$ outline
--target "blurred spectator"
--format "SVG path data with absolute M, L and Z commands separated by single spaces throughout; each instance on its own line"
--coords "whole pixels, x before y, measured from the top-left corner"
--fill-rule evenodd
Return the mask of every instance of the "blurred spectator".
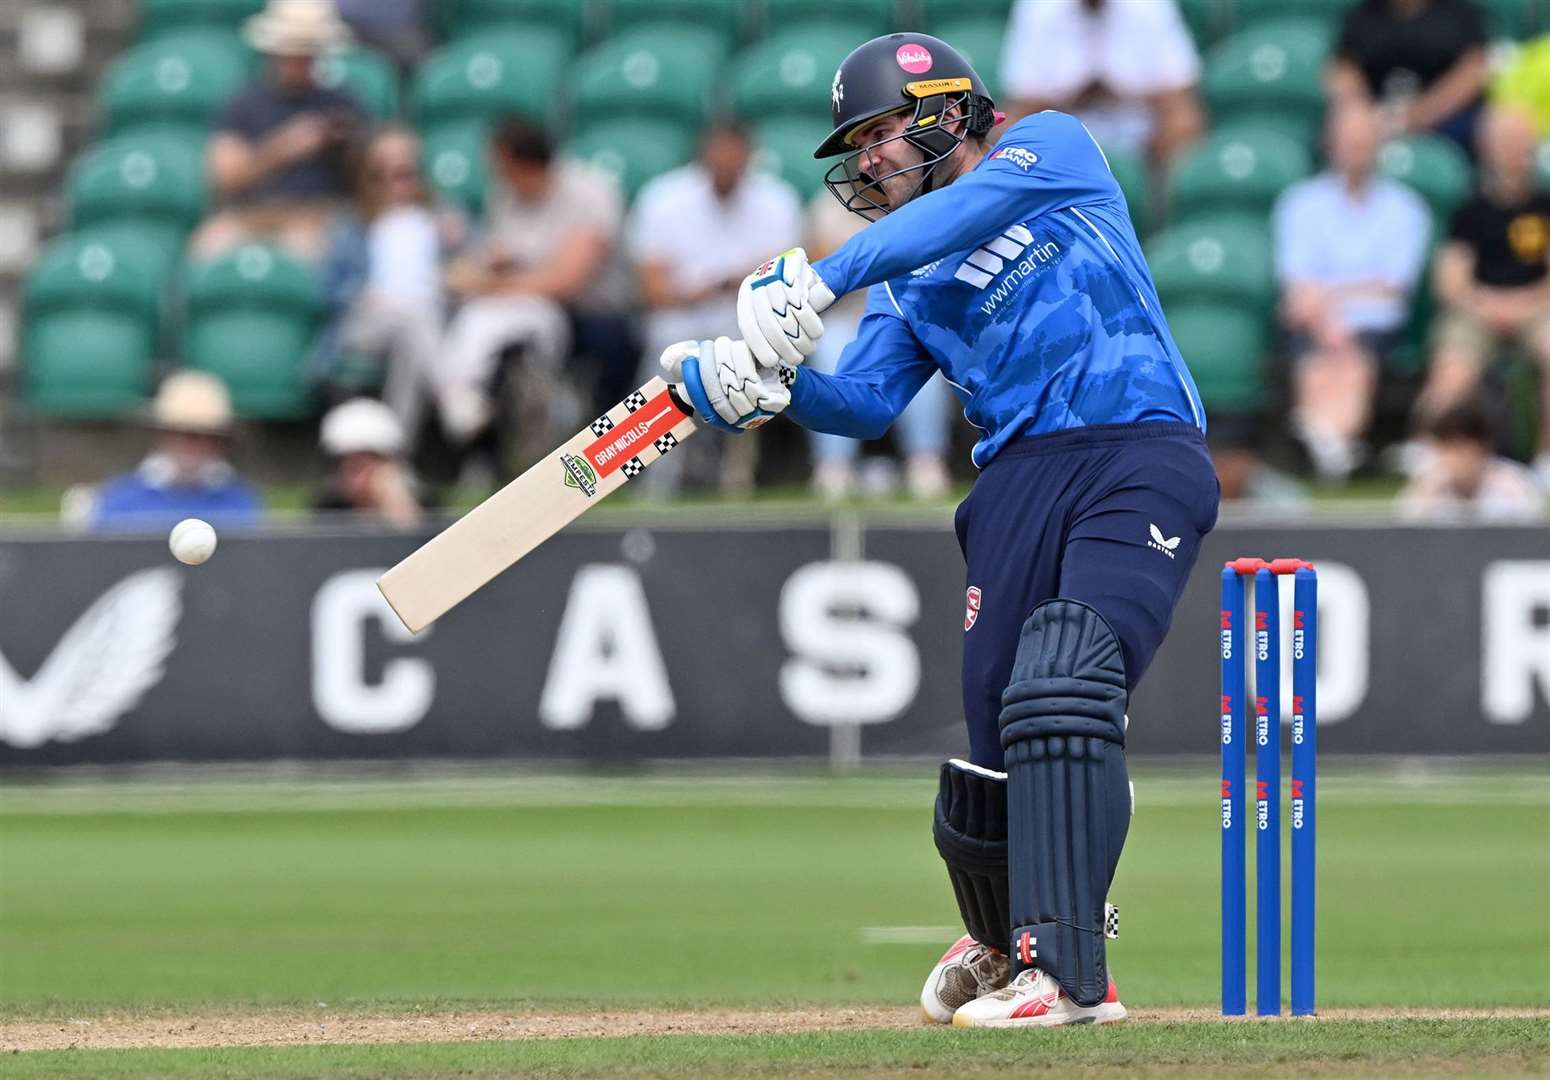
M 106 481 L 97 493 L 88 520 L 99 531 L 155 531 L 168 528 L 187 517 L 200 517 L 217 526 L 246 526 L 257 522 L 263 509 L 257 492 L 240 477 L 227 459 L 234 417 L 225 385 L 210 373 L 182 370 L 168 377 L 159 389 L 149 414 L 149 425 L 156 434 L 154 448 L 134 472 Z
M 451 208 L 432 208 L 430 194 L 421 176 L 420 141 L 410 129 L 393 127 L 377 132 L 365 150 L 359 175 L 355 210 L 340 212 L 331 229 L 323 280 L 334 319 L 319 339 L 313 362 L 315 378 L 326 386 L 358 387 L 363 375 L 348 370 L 353 359 L 385 360 L 382 396 L 395 413 L 411 441 L 419 429 L 423 404 L 436 381 L 442 321 L 442 257 L 461 242 L 467 224 Z
M 1513 109 L 1492 107 L 1482 117 L 1480 134 L 1481 188 L 1454 212 L 1447 240 L 1434 261 L 1434 288 L 1443 310 L 1435 328 L 1433 353 L 1427 379 L 1416 408 L 1422 420 L 1439 415 L 1475 390 L 1487 365 L 1502 346 L 1512 344 L 1529 351 L 1542 368 L 1539 442 L 1535 470 L 1550 484 L 1550 196 L 1539 190 L 1535 169 L 1536 140 L 1531 120 Z
M 321 424 L 320 442 L 332 465 L 322 493 L 314 500 L 313 509 L 319 512 L 346 512 L 375 517 L 395 526 L 408 527 L 420 523 L 423 514 L 421 501 L 416 493 L 416 485 L 403 459 L 406 442 L 405 433 L 393 411 L 380 401 L 363 397 L 344 402 L 326 413 Z
M 316 57 L 350 42 L 350 31 L 338 18 L 331 0 L 270 0 L 266 9 L 248 21 L 245 36 L 267 59 L 267 71 L 224 106 L 206 155 L 213 195 L 226 205 L 198 228 L 191 245 L 194 258 L 210 258 L 251 238 L 272 239 L 300 258 L 313 263 L 322 258 L 329 219 L 349 194 L 351 155 L 364 129 L 364 113 L 350 95 L 316 85 L 313 73 Z
M 548 416 L 557 392 L 562 363 L 571 354 L 585 355 L 598 366 L 595 397 L 609 407 L 622 397 L 635 371 L 640 352 L 628 317 L 629 283 L 618 250 L 624 201 L 612 176 L 580 161 L 557 159 L 550 135 L 538 124 L 516 117 L 502 122 L 493 136 L 490 152 L 493 169 L 481 244 L 476 252 L 452 264 L 447 284 L 466 299 L 447 329 L 443 356 L 446 378 L 441 401 L 442 423 L 454 440 L 468 443 L 495 421 L 502 398 L 497 386 L 504 370 L 502 359 L 516 352 L 523 413 L 518 425 L 525 459 L 535 458 L 549 451 Z
M 1199 56 L 1174 0 L 1017 0 L 1002 50 L 1000 73 L 1010 120 L 1048 108 L 1076 114 L 1103 147 L 1145 156 L 1163 168 L 1203 132 L 1204 118 L 1197 91 L 1200 69 Z
M 737 121 L 725 118 L 712 123 L 701 136 L 698 160 L 652 179 L 641 191 L 629 224 L 628 243 L 646 310 L 641 370 L 654 376 L 661 351 L 674 342 L 736 334 L 736 294 L 742 280 L 768 253 L 796 245 L 802 234 L 800 198 L 783 179 L 750 168 L 752 146 L 746 129 Z M 719 461 L 721 487 L 727 491 L 751 487 L 757 442 L 746 439 L 699 439 L 649 472 L 647 484 L 657 492 L 676 485 L 685 469 L 691 474 L 714 472 Z
M 1397 509 L 1406 518 L 1444 519 L 1466 517 L 1493 520 L 1536 518 L 1544 514 L 1545 496 L 1529 468 L 1493 454 L 1497 435 L 1488 413 L 1478 398 L 1470 397 L 1439 414 L 1427 428 L 1430 443 L 1423 467 L 1398 496 Z
M 1474 127 L 1488 76 L 1487 26 L 1484 14 L 1474 0 L 1361 0 L 1346 12 L 1330 65 L 1328 81 L 1331 97 L 1376 101 L 1383 109 L 1389 135 L 1430 131 L 1449 136 L 1471 154 L 1474 150 Z
M 892 431 L 905 458 L 905 479 L 909 493 L 917 499 L 931 499 L 945 497 L 951 485 L 945 458 L 950 444 L 952 395 L 940 372 L 926 383 L 900 415 Z M 809 434 L 814 460 L 812 483 L 815 492 L 826 499 L 843 499 L 857 487 L 856 463 L 861 443 L 842 436 L 813 432 Z M 830 255 L 867 222 L 845 208 L 827 191 L 820 191 L 809 206 L 807 251 L 814 260 Z M 866 305 L 867 293 L 859 290 L 844 297 L 824 313 L 824 333 L 809 364 L 819 371 L 834 372 L 845 347 L 856 337 Z
M 1514 108 L 1532 116 L 1539 139 L 1550 138 L 1550 34 L 1545 34 L 1523 44 L 1508 63 L 1498 73 L 1491 83 L 1489 98 L 1490 104 Z
M 337 0 L 339 14 L 361 41 L 391 56 L 403 72 L 408 72 L 424 57 L 431 43 L 423 21 L 421 0 Z
M 1371 420 L 1379 367 L 1407 320 L 1409 296 L 1423 267 L 1430 233 L 1430 215 L 1424 202 L 1404 184 L 1374 175 L 1381 132 L 1376 108 L 1354 99 L 1331 109 L 1326 122 L 1328 170 L 1289 187 L 1278 199 L 1273 216 L 1278 276 L 1282 290 L 1281 314 L 1293 367 L 1293 430 L 1305 445 L 1316 471 L 1327 480 L 1343 480 L 1361 463 L 1366 451 L 1360 442 Z

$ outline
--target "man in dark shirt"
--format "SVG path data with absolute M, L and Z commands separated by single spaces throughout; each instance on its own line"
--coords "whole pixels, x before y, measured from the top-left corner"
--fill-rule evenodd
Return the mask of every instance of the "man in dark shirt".
M 322 257 L 328 220 L 340 201 L 349 196 L 352 153 L 364 131 L 364 115 L 358 103 L 344 93 L 323 88 L 314 82 L 313 67 L 318 55 L 349 43 L 349 30 L 338 17 L 331 0 L 271 0 L 265 11 L 248 21 L 247 39 L 269 59 L 266 74 L 240 91 L 224 108 L 206 155 L 212 191 L 225 206 L 201 226 L 193 240 L 193 255 L 208 259 L 250 238 L 273 239 L 301 258 L 315 262 Z
M 1473 128 L 1488 75 L 1486 19 L 1474 0 L 1361 0 L 1346 13 L 1330 66 L 1329 87 L 1332 98 L 1354 97 L 1379 104 L 1387 115 L 1390 135 L 1430 131 L 1446 135 L 1473 153 Z
M 1515 110 L 1496 106 L 1483 113 L 1480 126 L 1481 188 L 1453 214 L 1448 237 L 1434 261 L 1434 289 L 1442 310 L 1434 333 L 1434 352 L 1418 408 L 1423 424 L 1463 400 L 1476 388 L 1483 368 L 1503 344 L 1513 343 L 1529 351 L 1542 366 L 1539 454 L 1534 467 L 1544 483 L 1550 484 L 1550 196 L 1539 190 L 1535 167 L 1536 134 L 1530 116 Z

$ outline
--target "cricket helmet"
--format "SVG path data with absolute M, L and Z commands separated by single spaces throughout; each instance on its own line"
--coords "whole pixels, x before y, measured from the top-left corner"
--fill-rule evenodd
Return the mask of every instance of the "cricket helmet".
M 895 33 L 872 39 L 851 52 L 836 71 L 830 91 L 834 129 L 815 152 L 815 159 L 847 154 L 826 175 L 825 184 L 845 207 L 872 221 L 890 208 L 880 188 L 882 180 L 917 171 L 921 175 L 910 197 L 932 189 L 933 171 L 968 137 L 984 137 L 1000 118 L 982 80 L 961 53 L 940 39 L 920 33 Z M 911 114 L 904 132 L 885 141 L 902 138 L 919 148 L 926 157 L 922 163 L 879 177 L 867 172 L 867 147 L 855 147 L 848 139 L 861 128 L 887 115 L 907 112 Z M 943 117 L 955 107 L 963 123 L 944 122 Z

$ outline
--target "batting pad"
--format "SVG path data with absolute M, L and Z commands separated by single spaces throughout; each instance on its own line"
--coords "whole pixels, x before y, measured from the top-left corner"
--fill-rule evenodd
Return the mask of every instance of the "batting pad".
M 1006 775 L 955 758 L 942 765 L 933 823 L 933 834 L 938 851 L 945 863 L 967 932 L 976 940 L 1004 953 L 1008 951 L 1010 920 L 1008 893 Z
M 1131 794 L 1124 757 L 1126 682 L 1121 646 L 1103 618 L 1093 608 L 1074 600 L 1058 599 L 1041 604 L 1025 623 L 999 720 L 1007 770 L 1011 956 L 1014 972 L 1034 965 L 1051 974 L 1078 1005 L 1093 1006 L 1105 999 L 1108 981 L 1104 932 L 1107 893 L 1128 831 Z

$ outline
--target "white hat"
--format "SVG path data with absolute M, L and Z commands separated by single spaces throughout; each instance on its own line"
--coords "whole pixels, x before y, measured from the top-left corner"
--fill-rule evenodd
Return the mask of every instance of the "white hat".
M 203 371 L 185 370 L 170 375 L 162 383 L 150 409 L 149 422 L 152 427 L 166 431 L 223 436 L 229 434 L 234 418 L 228 390 L 218 377 Z
M 349 28 L 338 16 L 333 0 L 270 0 L 264 11 L 248 19 L 245 25 L 245 35 L 249 43 L 260 52 L 277 55 L 314 56 L 348 45 L 353 38 Z
M 334 457 L 355 453 L 372 453 L 390 457 L 399 455 L 404 447 L 405 437 L 401 423 L 389 407 L 375 399 L 362 397 L 349 400 L 331 409 L 324 417 L 321 427 L 321 444 L 326 453 Z

